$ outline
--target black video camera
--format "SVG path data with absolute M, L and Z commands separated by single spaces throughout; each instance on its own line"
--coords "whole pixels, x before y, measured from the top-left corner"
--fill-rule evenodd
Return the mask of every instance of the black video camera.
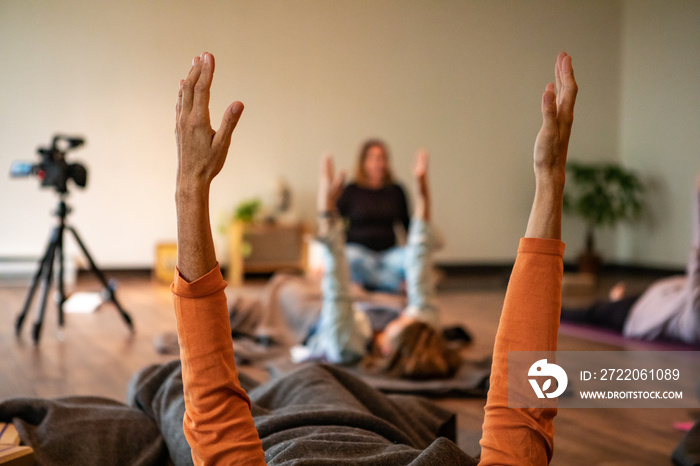
M 39 148 L 38 152 L 43 160 L 36 164 L 29 162 L 13 161 L 10 173 L 11 177 L 26 177 L 34 174 L 40 179 L 42 187 L 54 187 L 56 191 L 62 194 L 68 193 L 67 182 L 71 178 L 79 187 L 84 188 L 87 182 L 87 169 L 79 163 L 68 164 L 65 160 L 66 152 L 84 144 L 84 139 L 76 137 L 69 137 L 55 134 L 50 148 Z

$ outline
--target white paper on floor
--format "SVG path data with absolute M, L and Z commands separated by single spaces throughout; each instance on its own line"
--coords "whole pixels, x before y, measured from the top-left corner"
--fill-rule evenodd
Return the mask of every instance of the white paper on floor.
M 69 313 L 91 313 L 97 310 L 97 309 L 104 301 L 101 292 L 74 292 L 64 304 L 64 312 Z

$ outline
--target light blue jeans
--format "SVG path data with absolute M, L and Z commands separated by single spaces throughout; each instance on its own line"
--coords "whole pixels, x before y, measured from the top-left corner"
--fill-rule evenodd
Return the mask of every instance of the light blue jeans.
M 327 218 L 320 221 L 330 223 L 322 228 L 328 234 L 317 238 L 324 246 L 323 251 L 324 271 L 322 282 L 323 305 L 316 332 L 309 339 L 307 344 L 311 357 L 323 357 L 332 363 L 353 363 L 359 361 L 366 353 L 367 347 L 372 335 L 370 323 L 364 312 L 354 308 L 350 294 L 350 272 L 345 251 L 345 237 L 341 220 L 335 218 Z M 430 226 L 427 222 L 415 218 L 411 220 L 407 241 L 403 255 L 406 278 L 408 305 L 403 312 L 437 327 L 439 323 L 438 312 L 434 302 L 434 285 L 431 275 L 432 262 L 431 253 L 435 243 Z
M 348 243 L 345 249 L 350 268 L 352 281 L 372 290 L 395 292 L 400 292 L 405 281 L 405 247 L 397 246 L 381 252 L 374 251 L 362 245 L 355 243 Z

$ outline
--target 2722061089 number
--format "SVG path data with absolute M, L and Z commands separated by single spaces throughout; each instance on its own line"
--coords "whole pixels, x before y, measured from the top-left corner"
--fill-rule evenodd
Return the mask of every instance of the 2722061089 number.
M 600 370 L 600 376 L 599 380 L 622 381 L 629 380 L 641 380 L 676 381 L 680 378 L 680 369 L 633 369 L 629 368 L 623 369 L 605 368 Z

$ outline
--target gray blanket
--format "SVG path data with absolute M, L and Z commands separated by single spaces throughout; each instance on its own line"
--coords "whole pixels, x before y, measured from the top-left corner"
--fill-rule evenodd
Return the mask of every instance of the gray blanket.
M 319 317 L 322 304 L 322 297 L 319 282 L 297 275 L 277 274 L 269 281 L 262 300 L 239 294 L 231 297 L 230 321 L 237 366 L 253 365 L 266 369 L 275 377 L 299 368 L 290 361 L 289 350 L 291 346 L 302 342 Z M 460 367 L 452 377 L 446 379 L 424 380 L 409 380 L 356 368 L 351 371 L 372 387 L 387 393 L 413 394 L 434 397 L 485 397 L 487 392 L 491 365 L 491 357 L 478 360 L 463 359 Z M 377 293 L 368 293 L 356 287 L 352 291 L 353 300 L 357 303 L 399 313 L 405 305 L 405 299 L 400 296 Z M 165 354 L 179 355 L 177 335 L 173 332 L 159 336 L 154 343 L 158 351 Z
M 423 399 L 402 395 L 384 395 L 343 369 L 325 365 L 310 365 L 260 386 L 241 373 L 241 382 L 253 402 L 253 415 L 269 465 L 305 464 L 310 465 L 332 464 L 423 465 L 473 465 L 477 463 L 453 443 L 455 428 L 453 415 Z M 142 465 L 191 464 L 190 452 L 182 430 L 184 404 L 179 360 L 163 365 L 149 366 L 135 376 L 130 386 L 127 405 L 101 398 L 75 397 L 51 400 L 20 398 L 0 402 L 0 422 L 14 422 L 23 442 L 33 447 L 38 465 Z

